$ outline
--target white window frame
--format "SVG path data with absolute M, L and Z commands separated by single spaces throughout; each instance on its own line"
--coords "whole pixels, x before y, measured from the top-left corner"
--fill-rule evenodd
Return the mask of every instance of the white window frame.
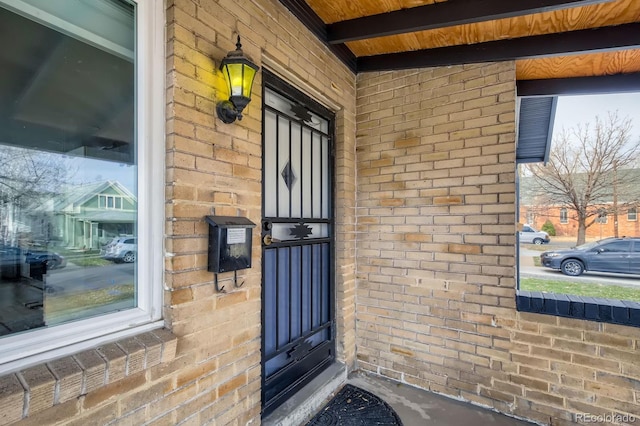
M 627 221 L 637 221 L 637 208 L 630 208 L 627 212 Z
M 36 329 L 0 338 L 0 375 L 60 357 L 70 355 L 112 341 L 162 327 L 164 323 L 162 319 L 164 231 L 164 180 L 152 172 L 152 166 L 164 170 L 165 134 L 165 17 L 164 2 L 156 0 L 128 0 L 136 4 L 136 31 L 137 57 L 135 65 L 136 73 L 136 113 L 138 160 L 138 219 L 137 294 L 138 307 L 132 309 L 45 328 Z M 19 0 L 0 0 L 1 5 L 15 11 Z
M 561 208 L 560 211 L 560 219 L 559 219 L 561 224 L 567 224 L 568 222 L 568 209 L 566 208 Z

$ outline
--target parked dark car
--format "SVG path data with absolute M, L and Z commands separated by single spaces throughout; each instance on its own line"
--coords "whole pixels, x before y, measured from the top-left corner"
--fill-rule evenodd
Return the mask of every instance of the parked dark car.
M 19 279 L 21 274 L 20 271 L 20 265 L 22 262 L 22 253 L 19 248 L 8 246 L 0 246 L 0 278 L 5 279 Z
M 67 262 L 65 258 L 57 253 L 48 251 L 38 250 L 23 249 L 16 247 L 0 247 L 0 265 L 5 266 L 13 266 L 24 262 L 30 265 L 42 265 L 47 267 L 47 269 L 56 269 L 65 267 Z
M 59 269 L 65 267 L 67 262 L 65 258 L 57 253 L 53 252 L 45 251 L 25 251 L 25 262 L 33 266 L 34 265 L 41 265 L 46 266 L 46 269 L 50 270 L 55 269 Z
M 594 242 L 585 244 L 569 249 L 559 249 L 542 253 L 540 257 L 543 266 L 562 271 L 565 275 L 578 276 L 586 271 L 631 274 L 640 274 L 640 238 L 626 238 L 609 238 Z
M 67 262 L 65 258 L 57 253 L 41 250 L 23 249 L 23 248 L 7 246 L 0 246 L 0 274 L 3 278 L 12 279 L 19 279 L 22 274 L 28 274 L 30 277 L 42 280 L 42 276 L 49 270 L 58 269 L 65 267 Z M 24 271 L 23 264 L 29 264 L 29 271 Z

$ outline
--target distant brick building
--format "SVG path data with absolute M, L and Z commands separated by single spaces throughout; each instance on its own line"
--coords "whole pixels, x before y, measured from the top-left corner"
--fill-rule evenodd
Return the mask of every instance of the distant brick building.
M 578 222 L 572 210 L 555 206 L 542 206 L 520 205 L 520 221 L 528 223 L 539 230 L 548 219 L 553 224 L 557 236 L 577 236 L 578 228 Z M 618 214 L 618 236 L 640 236 L 640 223 L 638 219 L 638 208 L 629 208 L 620 211 Z M 596 218 L 596 222 L 587 228 L 586 233 L 587 238 L 603 238 L 615 236 L 614 216 L 610 214 L 600 218 Z
M 620 170 L 617 193 L 618 203 L 614 209 L 613 185 L 605 180 L 600 183 L 601 187 L 597 192 L 592 194 L 592 199 L 587 208 L 589 212 L 602 212 L 600 217 L 591 215 L 587 220 L 586 239 L 597 239 L 616 236 L 615 227 L 616 218 L 613 211 L 617 209 L 617 236 L 640 236 L 640 224 L 638 220 L 638 210 L 640 210 L 640 196 L 637 183 L 640 179 L 640 170 L 634 169 Z M 554 226 L 557 236 L 577 237 L 578 231 L 578 219 L 576 211 L 565 204 L 549 200 L 540 184 L 533 176 L 520 176 L 518 185 L 519 201 L 519 222 L 531 224 L 534 228 L 540 229 L 546 221 L 550 221 Z M 580 192 L 580 186 L 586 182 L 586 176 L 576 176 L 572 179 Z

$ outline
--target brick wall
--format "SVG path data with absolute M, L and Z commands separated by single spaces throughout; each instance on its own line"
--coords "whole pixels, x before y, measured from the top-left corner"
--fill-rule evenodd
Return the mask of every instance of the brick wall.
M 244 52 L 260 65 L 270 69 L 336 111 L 336 226 L 337 274 L 338 359 L 353 367 L 355 359 L 355 76 L 276 0 L 167 0 L 167 74 L 165 272 L 164 318 L 173 335 L 173 356 L 158 364 L 131 363 L 139 368 L 117 380 L 103 383 L 95 389 L 81 389 L 69 398 L 54 401 L 58 384 L 49 367 L 38 366 L 51 377 L 42 392 L 43 407 L 32 405 L 24 424 L 186 424 L 260 424 L 261 253 L 259 232 L 254 232 L 252 268 L 238 273 L 242 288 L 234 288 L 231 274 L 220 274 L 220 283 L 229 291 L 223 294 L 214 291 L 214 274 L 207 272 L 207 226 L 204 220 L 205 215 L 243 215 L 259 225 L 261 218 L 261 73 L 256 76 L 251 104 L 245 109 L 242 121 L 229 125 L 217 120 L 214 109 L 216 101 L 228 97 L 218 66 L 228 51 L 235 49 L 236 33 L 241 33 Z M 0 407 L 12 407 L 0 413 L 0 424 L 9 424 L 23 416 L 23 408 L 15 403 L 24 400 L 25 388 L 13 375 L 0 381 Z M 85 373 L 76 367 L 75 383 Z M 34 369 L 34 383 L 39 385 L 41 380 Z
M 236 34 L 240 32 L 244 52 L 257 63 L 277 73 L 285 71 L 284 79 L 305 84 L 301 90 L 339 107 L 337 129 L 337 153 L 338 233 L 341 237 L 337 245 L 339 263 L 336 283 L 339 293 L 352 294 L 355 287 L 354 245 L 355 199 L 355 168 L 353 159 L 355 150 L 355 77 L 293 17 L 276 1 L 207 1 L 174 0 L 168 10 L 167 232 L 166 317 L 178 339 L 176 367 L 166 373 L 175 377 L 175 386 L 191 390 L 189 402 L 175 401 L 177 420 L 190 416 L 193 424 L 202 424 L 212 420 L 219 424 L 245 424 L 260 418 L 261 250 L 259 226 L 254 233 L 252 270 L 238 272 L 239 280 L 246 282 L 242 288 L 234 288 L 231 274 L 221 274 L 220 281 L 230 292 L 223 294 L 214 292 L 213 275 L 206 271 L 207 226 L 202 218 L 208 214 L 245 216 L 259 225 L 261 221 L 261 137 L 261 74 L 257 74 L 251 103 L 245 111 L 243 120 L 228 126 L 215 118 L 215 102 L 228 96 L 221 74 L 216 70 L 222 57 L 235 48 Z M 351 304 L 339 307 L 350 323 L 341 323 L 338 334 L 342 349 L 338 356 L 347 363 L 354 363 L 355 306 Z
M 357 353 L 358 367 L 396 380 L 548 424 L 570 424 L 576 413 L 626 413 L 640 415 L 639 329 L 515 312 L 515 72 L 513 62 L 391 72 L 359 74 L 357 82 L 357 240 Z

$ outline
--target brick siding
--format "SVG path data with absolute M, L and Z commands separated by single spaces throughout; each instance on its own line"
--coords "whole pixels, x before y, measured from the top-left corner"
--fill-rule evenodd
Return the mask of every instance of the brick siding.
M 358 75 L 357 203 L 357 348 L 358 367 L 376 374 L 547 424 L 570 424 L 578 413 L 605 414 L 615 413 L 640 415 L 638 400 L 640 394 L 639 329 L 515 312 L 515 71 L 513 62 L 363 74 Z
M 355 364 L 355 195 L 355 76 L 343 65 L 277 1 L 205 1 L 173 0 L 168 10 L 168 30 L 167 228 L 166 295 L 165 317 L 178 337 L 177 359 L 184 362 L 168 374 L 174 376 L 174 389 L 185 389 L 185 399 L 161 403 L 175 409 L 173 420 L 191 423 L 244 424 L 260 419 L 261 341 L 261 249 L 260 232 L 254 232 L 252 269 L 238 272 L 238 279 L 246 283 L 240 288 L 234 288 L 231 274 L 220 274 L 220 283 L 229 291 L 225 294 L 215 293 L 212 274 L 206 271 L 208 229 L 203 219 L 205 215 L 243 215 L 257 224 L 261 224 L 262 182 L 262 110 L 262 73 L 257 73 L 251 104 L 245 109 L 243 120 L 228 126 L 215 118 L 215 102 L 228 96 L 222 76 L 217 70 L 221 58 L 235 48 L 236 32 L 241 34 L 243 51 L 261 66 L 275 65 L 270 71 L 286 70 L 285 79 L 306 82 L 302 90 L 318 93 L 340 109 L 337 113 L 336 167 L 337 221 L 337 247 L 338 339 L 339 359 L 351 365 Z

